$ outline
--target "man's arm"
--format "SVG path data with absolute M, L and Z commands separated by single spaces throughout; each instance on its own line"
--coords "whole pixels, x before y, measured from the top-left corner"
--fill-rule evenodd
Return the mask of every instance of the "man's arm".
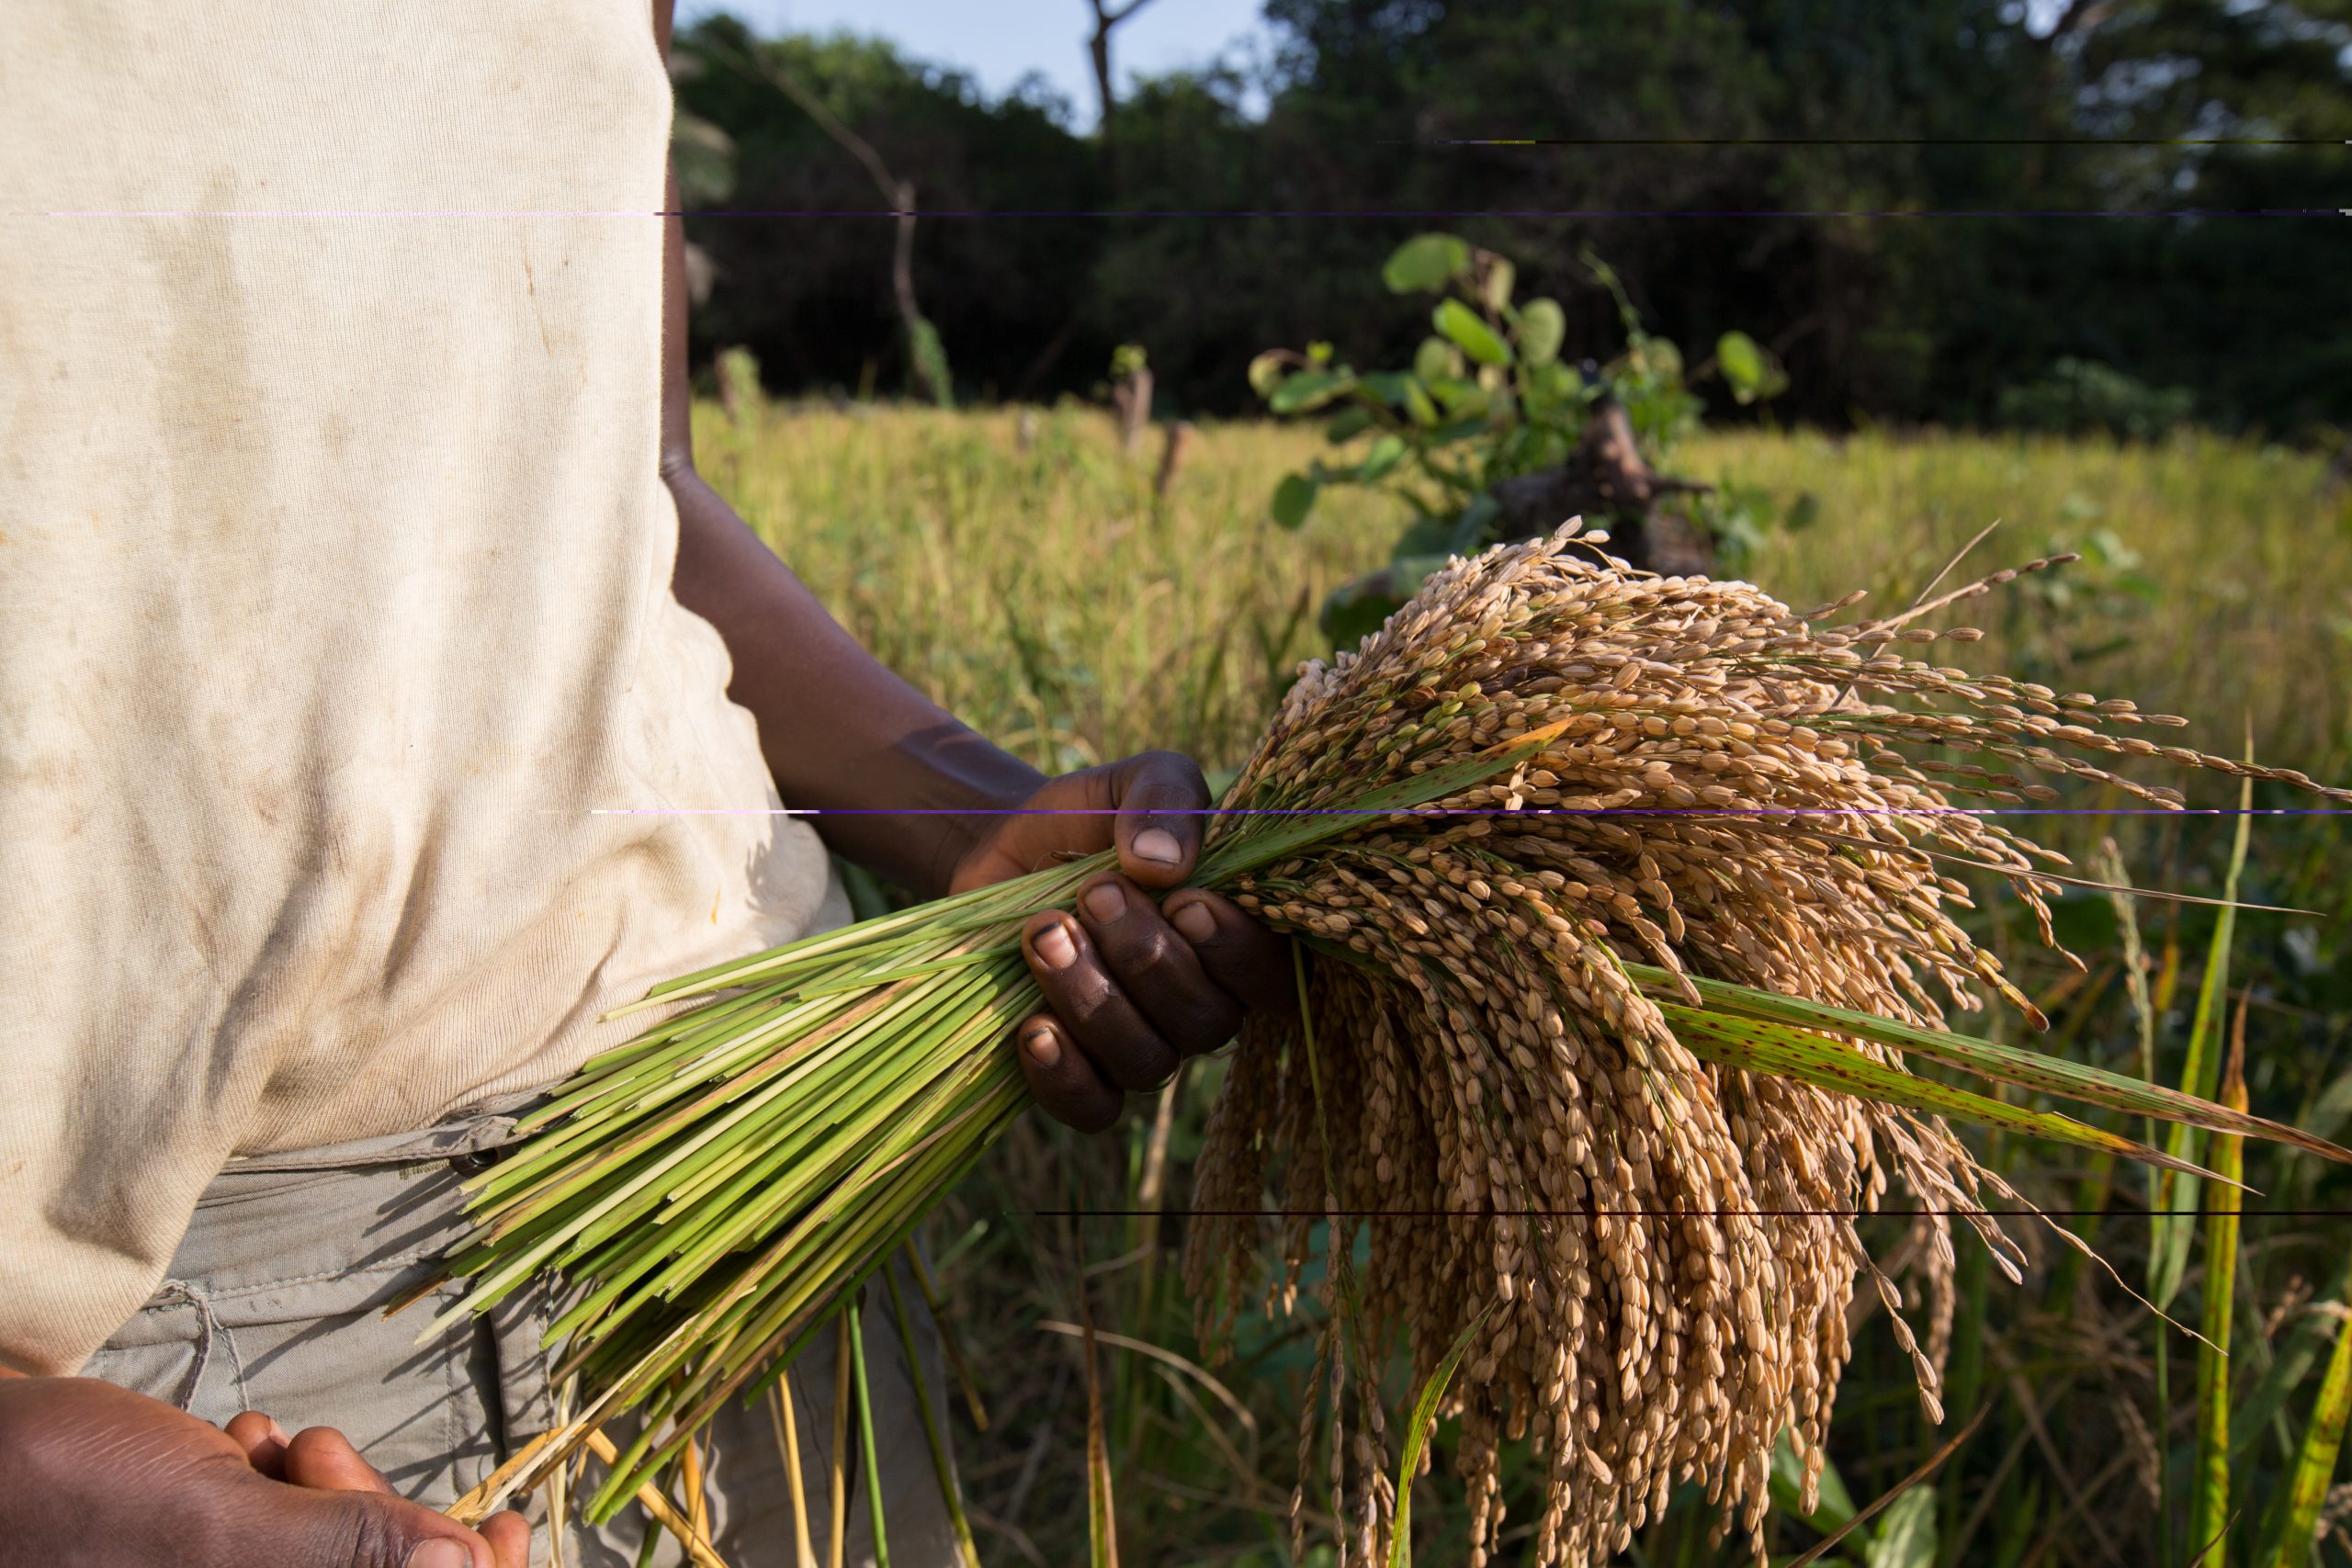
M 671 219 L 665 275 L 668 316 L 662 472 L 679 513 L 679 541 L 673 587 L 679 602 L 717 626 L 733 656 L 730 698 L 755 715 L 766 761 L 782 796 L 794 807 L 818 809 L 888 807 L 892 816 L 820 815 L 814 823 L 830 848 L 927 897 L 947 891 L 959 862 L 999 818 L 939 814 L 967 809 L 1001 812 L 1037 792 L 1046 776 L 990 744 L 878 662 L 837 623 L 793 571 L 745 525 L 694 468 L 689 425 L 682 225 Z
M 662 471 L 680 516 L 673 592 L 717 628 L 732 654 L 731 698 L 752 713 L 778 792 L 795 807 L 818 809 L 817 830 L 832 849 L 928 897 L 978 886 L 1045 866 L 1059 855 L 1116 849 L 1118 866 L 1080 888 L 1076 911 L 1041 910 L 1023 929 L 1023 949 L 1050 1010 L 1016 1026 L 1023 1077 L 1047 1112 L 1079 1128 L 1100 1129 L 1116 1120 L 1125 1092 L 1156 1088 L 1188 1056 L 1230 1040 L 1244 1008 L 1284 1008 L 1292 1002 L 1286 946 L 1226 898 L 1182 886 L 1197 861 L 1208 794 L 1196 764 L 1171 752 L 1153 752 L 1051 779 L 992 745 L 878 663 L 696 473 L 692 452 L 684 234 L 673 170 L 667 197 Z M 655 33 L 667 60 L 670 0 L 655 0 Z
M 959 863 L 1001 818 L 941 815 L 966 807 L 1001 812 L 1037 792 L 1046 776 L 981 738 L 870 656 L 700 476 L 694 463 L 687 353 L 689 310 L 679 191 L 673 169 L 666 191 L 662 474 L 675 503 L 680 529 L 673 591 L 682 604 L 712 623 L 729 646 L 735 670 L 728 694 L 757 718 L 763 754 L 782 796 L 793 806 L 823 811 L 886 807 L 910 815 L 818 817 L 818 833 L 837 852 L 927 897 L 948 891 Z M 674 0 L 652 0 L 656 40 L 666 64 L 672 39 Z

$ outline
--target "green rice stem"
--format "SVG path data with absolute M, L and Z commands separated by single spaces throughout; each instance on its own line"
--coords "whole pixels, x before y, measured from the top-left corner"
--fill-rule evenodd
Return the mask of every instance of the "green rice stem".
M 876 1568 L 888 1568 L 888 1556 L 868 1371 L 857 1301 L 853 1296 L 845 1308 L 848 1315 L 862 1457 L 865 1470 Z

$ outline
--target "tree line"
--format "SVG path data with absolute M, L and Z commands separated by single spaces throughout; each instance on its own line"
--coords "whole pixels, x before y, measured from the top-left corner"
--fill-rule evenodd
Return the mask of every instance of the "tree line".
M 1102 7 L 1095 7 L 1103 122 L 1081 134 L 1069 107 L 1033 83 L 992 99 L 967 78 L 873 39 L 756 36 L 738 20 L 714 16 L 680 39 L 678 151 L 701 289 L 696 349 L 743 344 L 777 393 L 858 389 L 1034 400 L 1098 388 L 1119 344 L 1142 344 L 1165 412 L 1243 413 L 1256 406 L 1244 369 L 1261 347 L 1329 336 L 1363 360 L 1409 353 L 1422 323 L 1398 316 L 1373 268 L 1404 237 L 1439 225 L 1517 258 L 1527 284 L 1566 309 L 1565 356 L 1605 358 L 1623 345 L 1617 306 L 1578 259 L 1588 249 L 1611 265 L 1652 331 L 1693 344 L 1741 328 L 1785 364 L 1791 386 L 1772 413 L 1840 427 L 1865 421 L 2106 425 L 2127 434 L 2181 416 L 2289 439 L 2338 440 L 2352 419 L 2352 293 L 2343 287 L 2352 153 L 2352 0 L 1594 0 L 1511 6 L 1459 0 L 1267 0 L 1271 59 L 1136 80 L 1112 99 Z

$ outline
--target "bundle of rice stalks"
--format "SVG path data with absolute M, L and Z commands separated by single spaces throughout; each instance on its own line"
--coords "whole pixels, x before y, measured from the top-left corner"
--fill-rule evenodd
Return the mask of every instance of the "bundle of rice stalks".
M 2023 1254 L 1985 1210 L 2023 1201 L 1972 1157 L 1949 1123 L 1971 1120 L 2174 1168 L 2195 1168 L 2098 1127 L 1910 1072 L 1911 1057 L 2052 1096 L 2352 1156 L 2286 1127 L 2086 1066 L 1945 1032 L 1943 1017 L 1989 991 L 2036 1015 L 1952 917 L 1968 897 L 1952 867 L 1996 871 L 2048 926 L 2063 860 L 1954 801 L 2048 799 L 2046 778 L 2077 778 L 2167 807 L 2181 797 L 2103 765 L 2138 756 L 2351 798 L 2296 774 L 2159 745 L 2141 732 L 2179 723 L 2109 701 L 1906 659 L 1897 646 L 1973 638 L 1909 623 L 2018 575 L 2005 571 L 1888 621 L 1826 626 L 1852 600 L 1800 616 L 1746 583 L 1648 577 L 1593 558 L 1563 534 L 1449 565 L 1357 652 L 1307 668 L 1214 819 L 1196 875 L 1302 940 L 1302 1016 L 1249 1024 L 1212 1119 L 1185 1268 L 1213 1339 L 1253 1291 L 1272 1190 L 1289 1264 L 1269 1303 L 1294 1301 L 1316 1222 L 1325 1219 L 1334 1508 L 1367 1561 L 1395 1526 L 1377 1369 L 1400 1336 L 1425 1387 L 1454 1352 L 1460 1374 L 1414 1418 L 1412 1455 L 1428 1409 L 1457 1414 L 1480 1562 L 1499 1522 L 1499 1444 L 1530 1438 L 1547 1479 L 1533 1561 L 1582 1565 L 1622 1547 L 1682 1478 L 1699 1477 L 1760 1544 L 1771 1444 L 1784 1429 L 1817 1476 L 1857 1280 L 1867 1272 L 1936 1412 L 1936 1371 L 1854 1228 L 1897 1183 L 1926 1211 L 1932 1273 L 1951 1266 L 1948 1214 L 1960 1215 L 2013 1276 Z M 815 938 L 660 987 L 643 1006 L 707 998 L 594 1062 L 525 1124 L 528 1142 L 473 1182 L 478 1234 L 450 1264 L 474 1285 L 455 1313 L 483 1310 L 543 1271 L 570 1280 L 576 1300 L 550 1332 L 580 1410 L 503 1483 L 524 1488 L 625 1411 L 642 1420 L 587 1511 L 606 1517 L 684 1447 L 723 1400 L 758 1393 L 1024 1105 L 1006 1030 L 1041 1004 L 1016 942 L 1028 913 L 1069 899 L 1105 855 Z M 1370 1229 L 1371 1268 L 1350 1266 L 1358 1215 Z M 1350 1443 L 1340 1421 L 1351 1366 L 1359 1416 Z

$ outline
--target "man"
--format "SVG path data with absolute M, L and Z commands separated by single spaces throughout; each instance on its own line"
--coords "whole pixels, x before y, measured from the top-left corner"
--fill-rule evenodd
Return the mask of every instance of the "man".
M 1223 898 L 1186 890 L 1206 794 L 1193 764 L 1163 752 L 1050 780 L 993 748 L 874 662 L 695 474 L 688 441 L 681 234 L 664 199 L 669 8 L 635 0 L 269 8 L 249 0 L 92 0 L 20 15 L 0 73 L 0 1564 L 518 1568 L 541 1547 L 514 1515 L 463 1530 L 436 1511 L 548 1419 L 543 1300 L 416 1348 L 416 1314 L 380 1315 L 458 1226 L 454 1163 L 487 1158 L 520 1106 L 634 1027 L 594 1021 L 654 981 L 846 919 L 827 848 L 929 895 L 1019 874 L 1063 852 L 1116 846 L 1121 868 L 1024 931 L 1050 1009 L 1015 1031 L 1022 1070 L 1049 1113 L 1090 1130 L 1284 991 L 1279 945 Z M 742 1567 L 790 1560 L 757 1459 L 723 1432 L 714 1472 L 722 1545 Z M 908 1504 L 933 1483 L 920 1444 L 895 1443 L 884 1485 Z M 892 1554 L 921 1568 L 944 1532 L 919 1525 Z M 614 1538 L 582 1538 L 569 1561 L 622 1561 Z M 902 814 L 782 818 L 777 805 Z

